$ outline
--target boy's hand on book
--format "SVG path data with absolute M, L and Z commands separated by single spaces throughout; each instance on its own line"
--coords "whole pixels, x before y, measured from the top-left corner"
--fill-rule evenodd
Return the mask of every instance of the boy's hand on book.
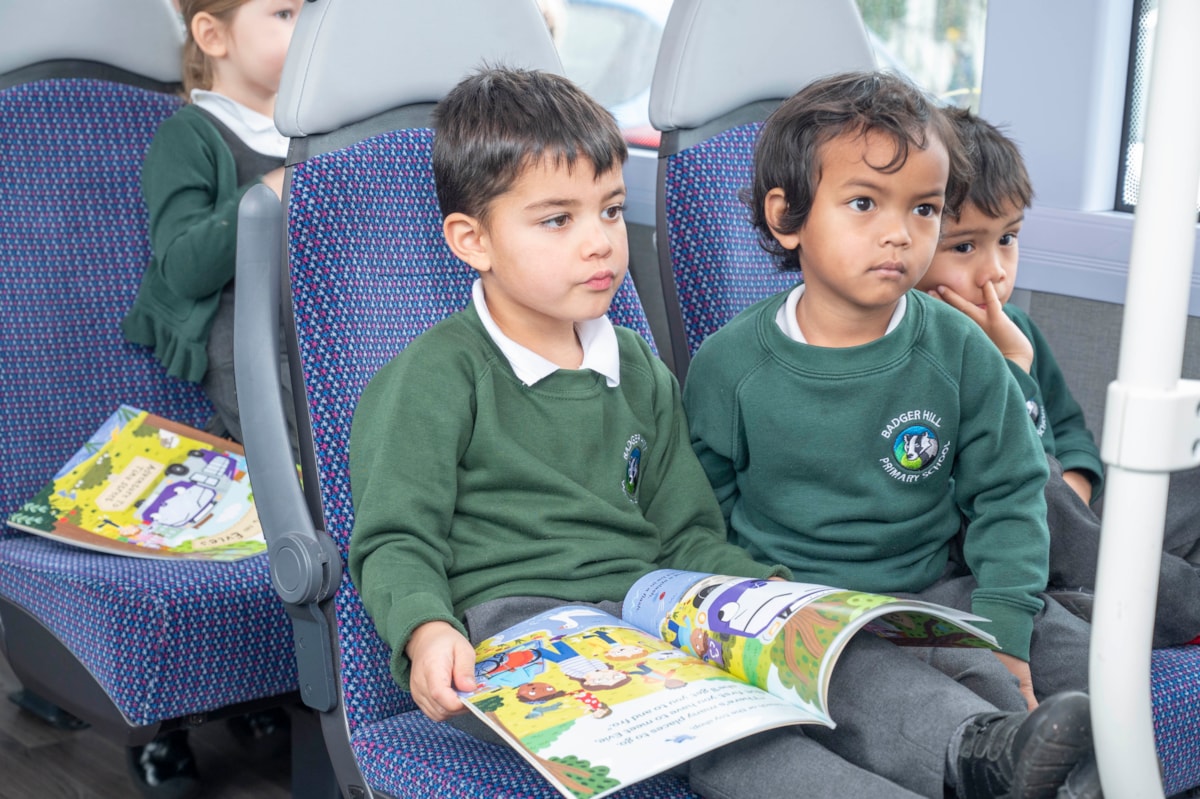
M 1008 654 L 997 651 L 993 653 L 1013 675 L 1018 677 L 1019 689 L 1027 704 L 1029 710 L 1033 710 L 1039 705 L 1033 691 L 1031 673 L 1028 663 Z
M 929 292 L 934 298 L 939 298 L 966 315 L 979 325 L 1005 358 L 1011 361 L 1028 374 L 1032 368 L 1033 350 L 1032 345 L 1017 325 L 1005 314 L 993 283 L 989 282 L 982 287 L 986 308 L 982 308 L 968 301 L 948 287 L 938 286 L 936 290 Z
M 467 710 L 454 690 L 470 691 L 476 688 L 474 679 L 475 653 L 468 640 L 450 624 L 440 621 L 432 621 L 421 625 L 412 633 L 405 650 L 411 661 L 410 689 L 417 706 L 433 721 L 442 721 Z

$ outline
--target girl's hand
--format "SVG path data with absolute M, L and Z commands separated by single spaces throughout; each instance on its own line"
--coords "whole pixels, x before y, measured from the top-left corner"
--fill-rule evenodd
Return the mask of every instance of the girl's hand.
M 282 195 L 285 170 L 283 167 L 279 167 L 262 176 L 261 182 L 273 190 L 278 198 L 282 199 Z
M 1028 374 L 1032 366 L 1033 354 L 1032 345 L 1015 323 L 1005 314 L 993 284 L 989 282 L 983 286 L 986 308 L 981 308 L 967 301 L 960 295 L 948 287 L 938 286 L 936 291 L 929 291 L 930 295 L 943 301 L 965 314 L 979 325 L 1006 359 L 1010 360 Z
M 432 621 L 421 625 L 412 633 L 405 650 L 411 661 L 410 689 L 417 706 L 433 721 L 443 721 L 467 710 L 454 690 L 471 691 L 476 687 L 474 679 L 475 653 L 468 640 L 450 624 L 442 621 Z

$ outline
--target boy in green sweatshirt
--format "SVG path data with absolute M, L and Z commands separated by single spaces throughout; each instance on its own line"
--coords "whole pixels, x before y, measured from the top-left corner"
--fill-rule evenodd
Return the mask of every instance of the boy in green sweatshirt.
M 479 273 L 470 305 L 427 331 L 373 378 L 357 406 L 351 435 L 350 466 L 356 516 L 348 564 L 367 611 L 392 650 L 391 672 L 426 714 L 486 738 L 454 691 L 474 689 L 474 644 L 535 613 L 566 604 L 591 603 L 619 615 L 619 603 L 634 580 L 657 567 L 761 577 L 788 575 L 787 568 L 764 566 L 727 541 L 719 507 L 691 448 L 676 381 L 636 333 L 610 325 L 605 313 L 628 268 L 622 169 L 627 150 L 611 116 L 569 81 L 546 73 L 491 68 L 465 79 L 437 107 L 433 162 L 445 238 L 454 253 Z M 799 785 L 813 797 L 940 797 L 947 782 L 964 797 L 984 797 L 1002 789 L 1022 797 L 1052 797 L 1066 772 L 1091 750 L 1085 697 L 1062 696 L 1035 712 L 1002 713 L 948 677 L 879 637 L 858 635 L 842 654 L 831 696 L 846 735 L 890 748 L 904 778 L 894 781 L 834 755 L 796 727 L 761 733 L 697 758 L 678 770 L 702 796 L 792 796 Z M 914 736 L 885 735 L 874 722 L 880 712 L 909 724 Z
M 949 120 L 905 80 L 881 73 L 852 73 L 818 80 L 782 104 L 765 123 L 756 145 L 749 211 L 765 247 L 779 258 L 782 268 L 803 271 L 803 283 L 750 307 L 703 343 L 690 366 L 684 398 L 696 452 L 723 508 L 731 539 L 765 562 L 784 563 L 798 579 L 876 592 L 911 595 L 976 612 L 1000 642 L 999 659 L 1018 680 L 1030 707 L 1061 691 L 1086 689 L 1089 627 L 1052 600 L 1044 601 L 1049 543 L 1043 494 L 1048 468 L 1016 384 L 995 346 L 970 319 L 912 289 L 928 269 L 939 239 L 943 207 L 956 204 L 969 168 Z M 839 743 L 837 732 L 813 731 L 811 735 L 856 763 L 863 756 Z M 963 527 L 961 559 L 950 557 Z
M 1019 148 L 996 127 L 965 109 L 948 112 L 973 166 L 973 175 L 959 208 L 949 210 L 943 222 L 942 237 L 928 272 L 916 286 L 964 313 L 982 329 L 1004 357 L 1020 387 L 1033 425 L 1050 460 L 1051 477 L 1046 490 L 1050 534 L 1049 583 L 1052 589 L 1067 590 L 1075 605 L 1090 610 L 1090 592 L 1094 590 L 1101 523 L 1090 506 L 1103 489 L 1103 466 L 1095 440 L 1044 335 L 1026 313 L 1010 303 L 1019 264 L 1019 236 L 1025 212 L 1033 200 L 1033 189 Z M 1200 527 L 1196 511 L 1200 469 L 1173 474 L 1160 574 L 1154 646 L 1178 645 L 1200 637 Z

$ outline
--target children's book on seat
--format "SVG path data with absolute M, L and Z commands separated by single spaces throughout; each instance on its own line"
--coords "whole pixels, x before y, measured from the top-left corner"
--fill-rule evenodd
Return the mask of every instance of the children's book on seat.
M 979 616 L 930 603 L 801 583 L 760 580 L 661 569 L 644 576 L 626 594 L 621 620 L 590 606 L 566 606 L 540 614 L 485 641 L 476 648 L 476 691 L 461 694 L 467 707 L 507 741 L 566 797 L 597 799 L 724 744 L 761 731 L 785 725 L 811 723 L 836 726 L 826 710 L 827 688 L 836 660 L 851 636 L 861 632 L 878 634 L 901 645 L 995 648 L 995 638 L 972 624 Z
M 243 449 L 235 443 L 128 406 L 120 406 L 44 488 L 6 519 L 10 527 L 99 552 L 145 558 L 233 561 L 266 551 L 266 545 L 254 506 Z

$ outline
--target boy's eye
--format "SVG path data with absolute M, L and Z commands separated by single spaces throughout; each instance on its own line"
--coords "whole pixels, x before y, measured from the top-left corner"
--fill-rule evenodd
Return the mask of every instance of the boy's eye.
M 939 210 L 937 206 L 931 203 L 924 203 L 919 205 L 914 209 L 914 213 L 925 218 L 932 218 L 938 216 Z
M 542 221 L 541 225 L 556 229 L 565 227 L 569 220 L 569 215 L 565 214 L 561 214 Z
M 864 212 L 874 210 L 875 204 L 872 199 L 864 197 L 858 197 L 850 201 L 850 206 L 858 211 Z
M 969 242 L 962 242 L 953 246 L 953 251 L 959 253 L 968 254 L 974 251 L 974 245 Z
M 615 220 L 620 219 L 623 215 L 626 207 L 622 204 L 607 207 L 601 214 L 608 220 Z
M 275 16 L 283 20 L 290 20 L 294 16 L 294 12 L 290 9 L 286 9 L 275 12 Z
M 1017 236 L 1013 233 L 1006 233 L 1000 237 L 999 244 L 1002 246 L 1011 246 L 1017 242 Z

